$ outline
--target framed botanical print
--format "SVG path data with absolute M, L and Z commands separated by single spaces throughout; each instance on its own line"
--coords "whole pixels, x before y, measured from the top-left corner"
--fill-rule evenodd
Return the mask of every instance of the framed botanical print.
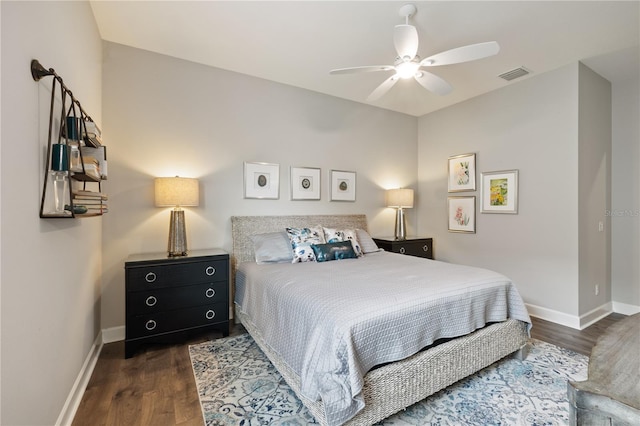
M 356 172 L 345 171 L 331 170 L 330 175 L 330 187 L 331 201 L 355 201 L 356 197 Z
M 448 229 L 450 232 L 469 233 L 475 233 L 475 212 L 476 196 L 453 196 L 448 198 Z
M 320 168 L 315 168 L 291 167 L 291 200 L 320 200 L 321 196 L 320 187 Z
M 497 213 L 518 214 L 518 170 L 503 171 L 485 172 L 481 174 L 481 213 Z
M 449 157 L 448 162 L 448 192 L 476 191 L 476 153 L 470 153 Z
M 264 163 L 244 162 L 244 198 L 270 199 L 279 199 L 279 164 Z

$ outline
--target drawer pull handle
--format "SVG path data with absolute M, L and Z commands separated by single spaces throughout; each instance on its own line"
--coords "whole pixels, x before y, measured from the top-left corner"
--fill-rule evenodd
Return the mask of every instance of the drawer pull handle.
M 429 248 L 428 245 L 425 244 L 423 247 L 423 251 L 428 252 Z
M 215 290 L 211 288 L 208 288 L 205 293 L 205 294 L 207 298 L 213 298 L 211 297 L 215 296 Z
M 145 302 L 147 306 L 151 307 L 155 305 L 157 302 L 157 298 L 154 296 L 149 296 L 146 300 Z
M 215 316 L 215 312 L 212 310 L 208 310 L 205 315 L 205 317 L 209 320 L 213 319 Z
M 214 267 L 212 266 L 208 266 L 205 271 L 205 272 L 207 276 L 211 276 L 215 274 L 216 271 Z
M 399 250 L 399 251 L 401 254 L 405 254 L 406 251 L 404 247 L 401 247 Z
M 145 280 L 149 283 L 153 283 L 157 278 L 156 274 L 154 272 L 150 272 L 145 275 Z
M 148 320 L 145 325 L 145 328 L 149 331 L 151 331 L 155 329 L 157 325 L 157 324 L 155 320 Z

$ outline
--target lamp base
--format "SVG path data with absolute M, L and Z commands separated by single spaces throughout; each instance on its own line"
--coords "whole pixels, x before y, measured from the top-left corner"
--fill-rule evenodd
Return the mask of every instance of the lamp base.
M 395 235 L 394 233 L 395 240 L 400 241 L 406 240 L 406 222 L 404 213 L 403 208 L 398 208 L 397 211 L 395 225 Z
M 177 256 L 187 256 L 187 245 L 185 221 L 184 210 L 179 210 L 175 209 L 171 211 L 169 236 L 168 241 L 168 256 L 172 257 Z

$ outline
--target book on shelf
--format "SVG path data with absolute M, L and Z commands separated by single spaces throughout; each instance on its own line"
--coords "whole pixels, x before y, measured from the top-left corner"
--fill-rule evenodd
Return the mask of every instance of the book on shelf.
M 105 200 L 109 198 L 108 197 L 107 194 L 99 192 L 94 191 L 82 190 L 73 190 L 73 193 L 74 197 L 89 198 L 97 198 Z
M 94 121 L 85 120 L 85 125 L 83 135 L 83 139 L 86 145 L 92 147 L 97 148 L 102 146 L 101 131 Z
M 101 214 L 108 213 L 108 208 L 101 208 L 103 209 L 97 208 L 87 208 L 87 210 L 86 214 Z
M 95 147 L 83 146 L 85 147 L 81 147 L 82 154 L 85 165 L 85 172 L 87 164 L 94 164 L 97 168 L 95 171 L 99 174 L 100 179 L 105 180 L 107 179 L 107 165 L 106 148 L 105 146 Z
M 83 205 L 88 207 L 91 206 L 106 206 L 106 202 L 100 199 L 95 198 L 91 199 L 88 199 L 76 198 L 74 196 L 73 201 L 74 205 Z

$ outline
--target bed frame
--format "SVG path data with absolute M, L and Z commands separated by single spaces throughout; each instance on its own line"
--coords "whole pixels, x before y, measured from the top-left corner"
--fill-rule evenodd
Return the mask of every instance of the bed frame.
M 376 368 L 365 374 L 363 392 L 365 407 L 354 417 L 345 424 L 350 426 L 374 424 L 407 407 L 507 356 L 513 354 L 521 359 L 525 357 L 528 340 L 527 324 L 511 319 L 504 322 L 493 324 L 468 335 L 439 344 L 405 359 Z M 241 262 L 255 260 L 250 235 L 279 231 L 287 227 L 301 227 L 317 225 L 340 229 L 367 229 L 366 215 L 312 215 L 308 216 L 232 216 L 233 257 L 232 261 L 235 279 L 235 267 Z M 267 344 L 251 319 L 236 310 L 236 315 L 247 330 L 296 394 L 320 424 L 327 425 L 322 402 L 310 400 L 300 394 L 300 378 Z

